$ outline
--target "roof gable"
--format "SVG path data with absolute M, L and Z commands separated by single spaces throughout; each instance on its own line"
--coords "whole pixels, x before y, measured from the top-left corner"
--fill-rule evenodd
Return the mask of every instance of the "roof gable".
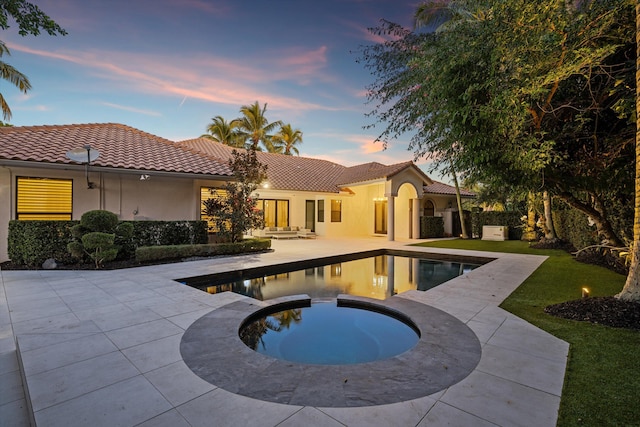
M 345 170 L 340 178 L 340 185 L 349 185 L 382 179 L 388 179 L 408 169 L 414 169 L 424 181 L 425 185 L 433 181 L 411 161 L 389 165 L 385 165 L 375 162 L 367 163 L 347 168 Z

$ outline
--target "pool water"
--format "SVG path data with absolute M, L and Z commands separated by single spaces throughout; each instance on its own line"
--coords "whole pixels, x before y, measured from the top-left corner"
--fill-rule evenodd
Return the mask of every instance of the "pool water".
M 335 302 L 315 302 L 309 307 L 293 308 L 265 315 L 242 326 L 239 333 L 242 340 L 247 346 L 260 353 L 279 359 L 297 363 L 329 365 L 338 365 L 362 363 L 390 358 L 413 348 L 419 339 L 418 332 L 404 322 L 388 315 L 366 309 L 353 307 L 338 307 Z
M 237 273 L 243 277 L 239 280 L 230 280 L 227 274 L 178 279 L 178 281 L 213 294 L 226 291 L 231 291 L 257 299 L 264 300 L 298 294 L 306 294 L 313 298 L 334 298 L 340 294 L 346 294 L 383 300 L 398 293 L 413 290 L 425 291 L 458 276 L 467 273 L 481 264 L 454 262 L 393 255 L 378 255 L 344 262 L 336 262 L 290 271 L 266 273 L 262 270 L 254 274 L 249 270 Z

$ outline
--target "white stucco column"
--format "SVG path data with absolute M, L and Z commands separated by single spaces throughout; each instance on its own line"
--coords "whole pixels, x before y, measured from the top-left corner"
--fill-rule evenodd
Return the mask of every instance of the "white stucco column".
M 412 199 L 412 239 L 420 239 L 420 199 L 416 199 Z
M 395 237 L 395 196 L 391 195 L 387 195 L 387 218 L 388 222 L 387 227 L 387 235 L 389 241 L 394 241 Z

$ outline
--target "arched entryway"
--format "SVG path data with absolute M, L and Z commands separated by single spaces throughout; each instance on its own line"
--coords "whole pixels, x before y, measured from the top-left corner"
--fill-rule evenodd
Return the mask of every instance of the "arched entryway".
M 388 227 L 387 234 L 388 240 L 393 241 L 397 238 L 406 239 L 419 237 L 420 200 L 423 195 L 422 189 L 425 181 L 413 169 L 409 169 L 401 176 L 397 176 L 387 181 L 385 195 L 387 199 L 387 221 Z

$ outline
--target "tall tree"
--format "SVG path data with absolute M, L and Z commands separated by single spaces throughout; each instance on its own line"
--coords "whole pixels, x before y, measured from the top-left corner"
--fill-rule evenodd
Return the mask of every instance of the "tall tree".
M 41 10 L 35 5 L 30 3 L 25 0 L 4 0 L 0 2 L 0 29 L 5 30 L 9 28 L 9 17 L 13 18 L 18 25 L 20 35 L 25 36 L 29 34 L 36 36 L 40 34 L 41 29 L 53 36 L 58 35 L 67 35 L 66 31 L 62 28 Z M 19 89 L 21 92 L 26 93 L 31 89 L 31 85 L 27 77 L 12 66 L 1 60 L 0 61 L 0 71 L 2 79 L 6 80 Z M 11 120 L 12 113 L 4 97 L 0 92 L 0 106 L 4 120 Z M 0 41 L 0 57 L 6 55 L 10 55 L 10 51 L 4 42 Z
M 31 89 L 31 85 L 26 75 L 25 75 L 4 61 L 0 60 L 0 71 L 2 78 L 18 88 L 21 92 L 26 94 Z M 1 108 L 4 120 L 10 120 L 12 116 L 11 110 L 3 94 L 0 92 L 0 108 Z M 4 42 L 0 41 L 0 57 L 11 54 Z
M 243 105 L 240 109 L 241 117 L 237 119 L 237 127 L 239 137 L 248 142 L 255 150 L 259 150 L 259 143 L 262 143 L 265 149 L 269 152 L 276 152 L 271 141 L 272 136 L 272 132 L 283 124 L 281 121 L 269 122 L 265 115 L 267 107 L 266 102 L 262 108 L 257 100 L 254 104 L 248 105 Z
M 202 135 L 202 137 L 210 139 L 223 144 L 237 148 L 244 148 L 244 142 L 237 134 L 236 130 L 239 124 L 237 120 L 232 120 L 231 122 L 227 122 L 223 117 L 219 115 L 211 119 L 213 120 L 207 127 L 207 134 Z
M 285 125 L 281 126 L 280 130 L 272 137 L 272 143 L 276 152 L 280 152 L 286 155 L 291 155 L 294 153 L 299 156 L 299 151 L 296 145 L 302 144 L 303 140 L 303 133 L 298 129 L 293 129 L 290 123 Z
M 615 245 L 622 240 L 609 219 L 607 201 L 611 197 L 621 200 L 628 196 L 630 153 L 630 117 L 627 105 L 632 96 L 633 81 L 629 82 L 629 52 L 636 45 L 629 36 L 630 0 L 613 0 L 575 3 L 555 0 L 532 2 L 525 0 L 446 1 L 450 18 L 434 32 L 414 32 L 386 21 L 374 32 L 393 37 L 385 43 L 363 48 L 360 59 L 377 79 L 368 89 L 368 102 L 375 105 L 370 113 L 384 128 L 379 138 L 384 144 L 404 133 L 412 134 L 410 146 L 416 156 L 434 155 L 434 166 L 450 160 L 463 178 L 526 190 L 545 189 L 592 218 L 604 239 Z
M 635 157 L 635 189 L 634 208 L 633 241 L 631 247 L 631 262 L 628 275 L 624 286 L 621 292 L 615 296 L 621 300 L 633 301 L 640 301 L 640 2 L 636 1 L 635 8 L 635 17 L 636 29 L 635 33 L 636 43 L 636 68 L 635 72 L 636 96 L 635 102 L 636 114 Z

